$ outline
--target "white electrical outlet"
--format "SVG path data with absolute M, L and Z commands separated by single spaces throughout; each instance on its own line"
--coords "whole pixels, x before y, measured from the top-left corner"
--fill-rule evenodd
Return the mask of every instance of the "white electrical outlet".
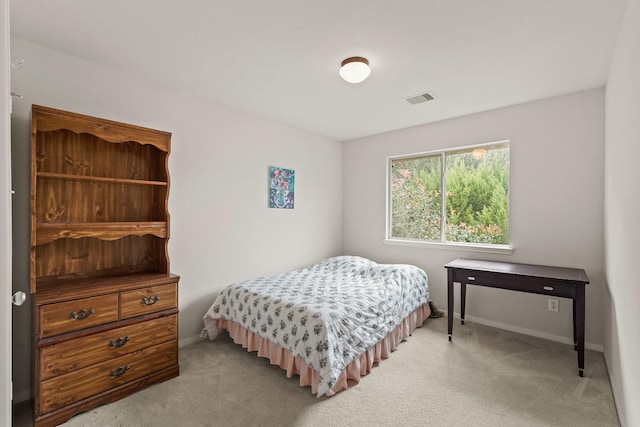
M 548 311 L 557 312 L 559 311 L 558 299 L 549 299 L 548 302 Z

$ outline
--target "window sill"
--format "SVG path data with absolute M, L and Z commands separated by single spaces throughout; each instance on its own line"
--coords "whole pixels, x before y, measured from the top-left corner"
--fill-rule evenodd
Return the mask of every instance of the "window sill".
M 506 254 L 512 254 L 514 248 L 509 245 L 492 245 L 486 244 L 466 243 L 444 242 L 436 242 L 419 240 L 401 239 L 393 239 L 383 239 L 384 244 L 413 247 L 439 249 L 465 251 L 483 253 Z

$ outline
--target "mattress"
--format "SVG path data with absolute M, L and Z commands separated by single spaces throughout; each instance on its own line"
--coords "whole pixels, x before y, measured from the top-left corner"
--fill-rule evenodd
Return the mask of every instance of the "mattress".
M 425 271 L 415 266 L 406 264 L 380 264 L 365 258 L 354 256 L 340 256 L 324 260 L 307 268 L 235 283 L 227 287 L 220 293 L 204 316 L 203 336 L 213 339 L 220 333 L 220 324 L 228 329 L 229 322 L 286 350 L 292 357 L 304 361 L 304 367 L 317 372 L 317 383 L 314 388 L 319 396 L 329 393 L 335 389 L 347 367 L 400 329 L 412 332 L 412 328 L 403 328 L 403 323 L 413 315 L 414 323 L 424 320 L 429 298 L 428 278 Z

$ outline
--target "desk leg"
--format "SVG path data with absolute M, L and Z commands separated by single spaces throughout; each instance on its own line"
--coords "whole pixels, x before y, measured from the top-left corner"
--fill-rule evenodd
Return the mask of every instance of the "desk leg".
M 467 286 L 466 283 L 461 283 L 461 324 L 464 325 L 465 319 L 466 299 L 466 290 Z
M 451 268 L 447 269 L 448 273 L 448 286 L 447 293 L 448 297 L 447 304 L 448 313 L 447 311 L 448 321 L 448 338 L 450 342 L 452 339 L 453 320 L 454 302 L 454 293 L 453 272 Z
M 577 326 L 576 328 L 577 322 L 576 323 L 577 317 L 577 297 L 574 297 L 572 307 L 573 305 L 573 334 L 574 350 L 578 351 L 577 330 Z M 576 290 L 577 288 L 579 286 L 576 286 Z
M 584 377 L 584 364 L 585 342 L 585 284 L 578 284 L 576 287 L 576 299 L 574 303 L 576 311 L 576 333 L 578 357 L 579 376 Z

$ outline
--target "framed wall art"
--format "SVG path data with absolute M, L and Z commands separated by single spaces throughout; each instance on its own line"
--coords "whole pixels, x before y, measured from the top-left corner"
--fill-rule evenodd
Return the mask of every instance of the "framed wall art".
M 273 166 L 269 166 L 269 208 L 294 209 L 295 178 L 295 170 L 287 169 Z

